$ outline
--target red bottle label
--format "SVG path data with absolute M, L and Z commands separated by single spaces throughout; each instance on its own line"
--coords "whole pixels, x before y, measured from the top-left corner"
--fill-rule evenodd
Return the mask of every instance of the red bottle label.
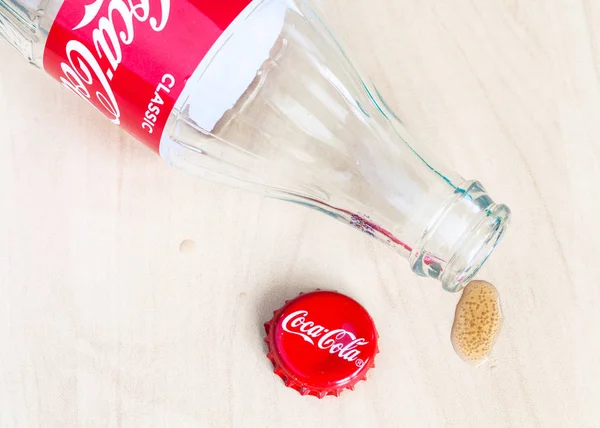
M 159 150 L 161 136 L 170 113 L 187 80 L 213 45 L 237 16 L 248 6 L 252 0 L 118 0 L 91 0 L 65 0 L 49 33 L 44 55 L 44 68 L 51 75 L 129 133 L 155 150 Z

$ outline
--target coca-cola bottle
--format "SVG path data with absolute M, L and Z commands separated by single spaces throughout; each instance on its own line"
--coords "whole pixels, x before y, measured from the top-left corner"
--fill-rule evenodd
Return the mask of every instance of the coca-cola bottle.
M 505 230 L 510 213 L 506 205 L 495 204 L 478 181 L 466 181 L 444 167 L 407 135 L 405 128 L 369 81 L 363 77 L 325 24 L 316 4 L 309 0 L 0 0 L 0 34 L 30 62 L 46 71 L 110 119 L 156 151 L 171 164 L 187 172 L 314 208 L 350 225 L 391 246 L 408 260 L 414 273 L 439 279 L 446 290 L 456 291 L 473 276 L 492 251 Z

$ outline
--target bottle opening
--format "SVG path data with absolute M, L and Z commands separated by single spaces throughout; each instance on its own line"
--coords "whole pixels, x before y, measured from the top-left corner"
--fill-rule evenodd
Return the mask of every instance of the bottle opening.
M 510 220 L 510 210 L 506 205 L 494 203 L 480 183 L 475 181 L 470 181 L 459 187 L 454 194 L 440 210 L 424 233 L 419 245 L 412 252 L 410 258 L 411 267 L 415 273 L 440 280 L 444 289 L 451 292 L 459 291 L 474 276 L 490 255 L 501 239 Z
M 510 211 L 508 207 L 502 204 L 494 204 L 488 209 L 488 213 L 465 238 L 454 255 L 447 264 L 440 277 L 441 282 L 444 289 L 451 292 L 455 292 L 460 290 L 469 282 L 492 253 L 502 237 L 508 225 L 510 218 Z

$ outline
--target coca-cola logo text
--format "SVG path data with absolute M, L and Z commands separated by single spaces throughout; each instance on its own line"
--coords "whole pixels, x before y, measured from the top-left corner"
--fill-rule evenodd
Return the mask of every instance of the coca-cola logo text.
M 340 328 L 331 330 L 326 328 L 311 321 L 307 321 L 308 311 L 304 310 L 298 310 L 288 315 L 283 321 L 281 326 L 284 331 L 302 337 L 304 341 L 323 350 L 328 350 L 329 353 L 334 354 L 347 361 L 355 361 L 361 353 L 357 347 L 370 343 L 363 338 L 359 338 L 351 332 Z M 346 337 L 351 340 L 345 344 L 340 341 Z M 319 339 L 316 343 L 314 339 Z
M 122 45 L 129 45 L 134 41 L 135 33 L 135 24 L 148 22 L 153 31 L 160 32 L 165 28 L 169 17 L 170 9 L 170 0 L 160 0 L 160 12 L 150 5 L 150 0 L 141 0 L 137 2 L 130 0 L 109 0 L 105 14 L 98 19 L 97 23 L 91 31 L 94 47 L 93 51 L 77 40 L 70 40 L 66 45 L 66 62 L 61 62 L 61 69 L 63 74 L 60 79 L 63 85 L 92 105 L 116 124 L 120 124 L 121 113 L 114 94 L 110 84 L 119 65 L 123 61 Z M 86 29 L 96 18 L 106 0 L 97 0 L 93 3 L 86 6 L 83 19 L 73 28 L 73 32 Z M 108 68 L 100 66 L 101 62 L 108 63 Z M 94 90 L 99 85 L 102 89 Z

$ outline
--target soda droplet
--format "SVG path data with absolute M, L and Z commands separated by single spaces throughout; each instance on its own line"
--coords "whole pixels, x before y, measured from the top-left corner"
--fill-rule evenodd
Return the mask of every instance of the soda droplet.
M 476 280 L 469 283 L 464 289 L 461 297 L 456 307 L 455 317 L 452 329 L 451 338 L 452 345 L 459 356 L 465 361 L 472 364 L 481 363 L 489 354 L 493 347 L 500 332 L 503 318 L 498 291 L 493 285 L 485 281 Z
M 196 248 L 196 242 L 190 239 L 186 239 L 180 243 L 179 250 L 180 254 L 190 254 L 194 253 Z

